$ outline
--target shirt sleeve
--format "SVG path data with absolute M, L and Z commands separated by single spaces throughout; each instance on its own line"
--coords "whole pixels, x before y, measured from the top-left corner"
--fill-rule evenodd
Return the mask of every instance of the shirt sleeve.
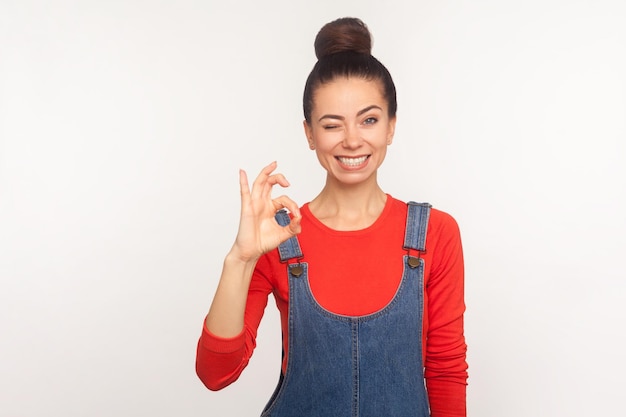
M 211 333 L 204 324 L 197 346 L 196 363 L 196 373 L 207 388 L 214 391 L 224 388 L 238 379 L 242 372 L 248 364 L 256 345 L 256 339 L 258 328 L 268 301 L 268 297 L 272 290 L 272 286 L 268 278 L 271 277 L 271 268 L 267 256 L 262 256 L 257 263 L 251 282 L 246 303 L 246 308 L 244 318 L 244 329 L 240 334 L 232 338 L 222 338 Z
M 432 417 L 466 417 L 466 398 L 467 372 L 466 353 L 467 349 L 465 341 L 463 316 L 465 311 L 464 294 L 464 274 L 463 253 L 459 228 L 455 220 L 446 213 L 439 212 L 443 219 L 436 227 L 441 229 L 435 231 L 438 235 L 433 252 L 432 266 L 429 280 L 427 284 L 429 325 L 427 333 L 426 348 L 425 375 Z

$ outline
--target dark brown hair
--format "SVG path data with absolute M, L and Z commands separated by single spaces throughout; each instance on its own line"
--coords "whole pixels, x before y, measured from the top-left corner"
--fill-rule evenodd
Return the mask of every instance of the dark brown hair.
M 303 107 L 305 120 L 310 124 L 315 90 L 322 84 L 332 81 L 338 77 L 346 77 L 355 76 L 370 80 L 380 81 L 383 91 L 383 95 L 388 104 L 388 113 L 389 117 L 395 117 L 397 109 L 396 92 L 394 83 L 389 72 L 383 64 L 371 55 L 372 43 L 371 36 L 368 28 L 360 19 L 347 17 L 338 19 L 328 23 L 321 28 L 317 35 L 314 43 L 315 51 L 318 60 L 308 77 L 305 86 L 303 98 Z

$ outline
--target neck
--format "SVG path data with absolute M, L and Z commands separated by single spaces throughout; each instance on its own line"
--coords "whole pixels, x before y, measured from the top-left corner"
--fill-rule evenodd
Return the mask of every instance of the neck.
M 336 230 L 358 230 L 368 227 L 376 221 L 384 209 L 387 196 L 378 184 L 374 175 L 371 180 L 360 184 L 348 185 L 334 182 L 328 178 L 325 186 L 318 196 L 309 204 L 309 208 L 316 218 L 329 227 Z

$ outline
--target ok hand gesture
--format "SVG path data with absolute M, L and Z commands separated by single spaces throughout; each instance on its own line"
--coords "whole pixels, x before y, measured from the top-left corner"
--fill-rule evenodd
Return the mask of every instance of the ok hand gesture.
M 246 262 L 255 261 L 263 254 L 275 248 L 282 242 L 299 233 L 301 229 L 300 225 L 301 215 L 297 204 L 285 195 L 275 198 L 271 196 L 273 186 L 277 184 L 287 188 L 290 184 L 282 174 L 271 174 L 277 167 L 276 161 L 268 165 L 264 167 L 250 189 L 246 172 L 240 169 L 241 213 L 239 228 L 232 252 L 239 260 Z M 277 211 L 285 207 L 291 212 L 293 217 L 289 225 L 283 227 L 278 224 L 274 217 Z

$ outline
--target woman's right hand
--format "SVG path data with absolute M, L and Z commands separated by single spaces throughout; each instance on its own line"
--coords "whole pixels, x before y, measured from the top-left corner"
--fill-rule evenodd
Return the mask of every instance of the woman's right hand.
M 261 255 L 275 248 L 282 242 L 299 233 L 301 229 L 300 225 L 301 215 L 297 204 L 285 195 L 275 198 L 271 195 L 273 186 L 277 184 L 287 188 L 290 184 L 282 174 L 272 174 L 278 165 L 275 161 L 263 168 L 250 189 L 246 172 L 240 169 L 241 212 L 239 228 L 236 239 L 230 254 L 234 258 L 244 262 L 256 262 Z M 292 220 L 288 226 L 280 226 L 275 219 L 276 212 L 284 207 L 292 213 Z
M 250 189 L 246 173 L 240 169 L 241 213 L 239 228 L 234 245 L 226 258 L 218 286 L 206 319 L 206 327 L 211 333 L 220 337 L 229 338 L 239 335 L 244 327 L 244 318 L 247 298 L 250 282 L 257 260 L 265 253 L 275 248 L 284 241 L 300 232 L 301 215 L 296 203 L 284 195 L 273 199 L 271 195 L 273 186 L 277 184 L 283 187 L 290 186 L 283 174 L 272 174 L 277 165 L 274 161 L 262 170 Z M 274 216 L 281 208 L 286 208 L 291 212 L 293 217 L 289 225 L 283 227 L 279 225 Z

